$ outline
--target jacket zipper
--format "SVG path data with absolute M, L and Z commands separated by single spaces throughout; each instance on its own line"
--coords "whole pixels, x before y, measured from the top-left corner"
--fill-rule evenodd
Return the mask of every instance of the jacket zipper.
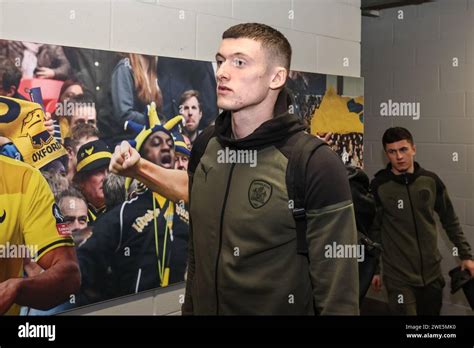
M 426 285 L 424 277 L 423 262 L 423 258 L 420 243 L 418 231 L 415 216 L 412 202 L 408 184 L 408 178 L 405 174 L 405 182 L 406 186 L 412 214 L 412 216 L 414 224 L 418 248 L 420 256 L 421 276 L 424 287 Z
M 220 218 L 219 241 L 219 245 L 215 269 L 215 285 L 216 307 L 216 315 L 219 315 L 219 307 L 218 286 L 217 282 L 219 261 L 221 252 L 222 244 L 223 222 L 224 216 L 227 200 L 228 195 L 233 172 L 236 163 L 232 163 L 226 189 Z

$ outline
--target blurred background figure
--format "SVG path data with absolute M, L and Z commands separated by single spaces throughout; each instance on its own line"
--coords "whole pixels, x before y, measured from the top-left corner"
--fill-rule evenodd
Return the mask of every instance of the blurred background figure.
M 64 146 L 68 154 L 67 178 L 71 183 L 76 172 L 77 160 L 77 154 L 80 147 L 85 144 L 92 141 L 99 140 L 99 133 L 96 127 L 90 124 L 86 123 L 82 123 L 71 129 L 71 137 L 65 138 Z
M 200 99 L 200 93 L 196 90 L 188 90 L 182 94 L 180 101 L 180 112 L 185 118 L 185 123 L 184 132 L 188 137 L 192 144 L 201 131 L 199 129 L 200 122 L 203 115 L 202 110 Z
M 103 187 L 105 202 L 108 211 L 118 205 L 122 204 L 126 199 L 125 181 L 125 177 L 117 175 L 112 173 L 108 173 L 103 182 Z
M 84 94 L 86 90 L 82 83 L 76 80 L 71 79 L 65 81 L 62 86 L 58 97 L 58 102 L 63 102 L 69 100 L 69 98 L 82 94 Z
M 187 171 L 188 167 L 189 160 L 191 153 L 187 144 L 186 143 L 183 135 L 179 133 L 173 133 L 174 142 L 175 146 L 175 154 L 174 169 L 183 170 Z
M 76 247 L 79 247 L 91 234 L 90 230 L 87 230 L 88 224 L 88 210 L 85 197 L 76 189 L 71 187 L 61 193 L 57 199 L 59 207 L 63 215 L 65 224 L 67 223 L 75 243 Z
M 155 101 L 157 112 L 161 111 L 163 99 L 161 91 L 159 86 L 156 72 L 158 57 L 138 54 L 126 54 L 124 58 L 117 64 L 112 74 L 111 93 L 113 112 L 109 116 L 107 129 L 104 129 L 109 144 L 117 143 L 130 137 L 124 130 L 124 125 L 126 121 L 132 121 L 146 126 L 148 118 L 147 113 L 147 105 Z
M 54 124 L 54 131 L 53 135 L 56 139 L 62 143 L 64 142 L 64 138 L 68 135 L 69 131 L 69 122 L 67 118 L 67 101 L 72 97 L 83 94 L 85 93 L 85 89 L 79 81 L 70 79 L 65 81 L 61 87 L 52 117 Z
M 97 115 L 95 107 L 95 103 L 92 96 L 88 96 L 83 94 L 72 96 L 67 100 L 66 105 L 66 113 L 67 111 L 66 119 L 68 120 L 69 130 L 66 134 L 66 137 L 71 135 L 70 130 L 80 124 L 86 123 L 92 125 L 96 128 L 97 120 Z
M 0 58 L 0 96 L 4 96 L 9 97 L 20 99 L 25 99 L 22 95 L 18 93 L 18 90 L 22 76 L 21 72 L 11 59 L 5 58 Z
M 45 171 L 41 170 L 43 176 L 46 180 L 52 192 L 56 202 L 58 202 L 58 199 L 62 192 L 67 190 L 69 187 L 69 183 L 65 176 L 61 175 L 59 172 L 49 171 Z
M 105 199 L 103 187 L 104 180 L 108 172 L 108 168 L 112 154 L 106 144 L 102 140 L 97 140 L 85 144 L 79 148 L 77 155 L 77 160 L 76 173 L 74 176 L 73 181 L 86 199 L 88 208 L 88 221 L 89 225 L 93 224 L 98 218 L 106 212 L 107 208 L 105 203 Z
M 18 41 L 9 41 L 8 46 L 8 57 L 14 61 L 20 69 L 23 78 L 33 78 L 48 79 L 65 80 L 69 77 L 70 71 L 70 65 L 61 46 L 52 45 Z
M 181 96 L 185 91 L 192 90 L 199 90 L 201 107 L 203 114 L 203 118 L 201 121 L 201 129 L 203 129 L 213 122 L 219 113 L 217 106 L 216 93 L 216 80 L 214 67 L 211 62 L 165 57 L 159 57 L 158 64 L 158 75 L 159 83 L 163 96 L 163 107 L 162 112 L 168 119 L 180 113 L 180 102 Z
M 110 91 L 112 73 L 119 60 L 124 57 L 116 52 L 101 50 L 70 47 L 63 47 L 64 52 L 71 66 L 74 78 L 81 83 L 84 90 L 92 94 L 96 103 L 97 118 L 99 131 L 101 132 L 101 138 L 107 136 L 109 125 L 109 120 L 111 120 L 112 106 Z

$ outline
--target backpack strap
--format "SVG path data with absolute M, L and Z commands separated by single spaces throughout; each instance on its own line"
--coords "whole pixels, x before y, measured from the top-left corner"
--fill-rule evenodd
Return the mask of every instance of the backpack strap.
M 327 145 L 324 141 L 312 135 L 301 132 L 291 151 L 286 175 L 286 179 L 289 201 L 289 208 L 292 212 L 296 224 L 297 246 L 297 254 L 308 255 L 308 250 L 306 236 L 307 222 L 306 218 L 305 201 L 306 168 L 311 155 L 321 146 Z
M 196 169 L 199 164 L 200 160 L 204 153 L 211 138 L 215 136 L 215 126 L 212 125 L 203 130 L 203 131 L 197 138 L 194 143 L 192 148 L 190 161 L 188 169 L 188 172 L 194 173 Z

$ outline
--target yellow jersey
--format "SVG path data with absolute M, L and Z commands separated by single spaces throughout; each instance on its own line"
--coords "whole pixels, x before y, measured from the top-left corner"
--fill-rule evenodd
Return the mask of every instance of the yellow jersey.
M 29 257 L 37 261 L 52 249 L 63 246 L 75 247 L 69 230 L 63 221 L 59 209 L 55 203 L 53 195 L 46 181 L 38 170 L 22 162 L 0 155 L 0 283 L 8 279 L 22 276 L 23 266 L 23 258 Z M 19 306 L 13 305 L 6 314 L 19 314 Z

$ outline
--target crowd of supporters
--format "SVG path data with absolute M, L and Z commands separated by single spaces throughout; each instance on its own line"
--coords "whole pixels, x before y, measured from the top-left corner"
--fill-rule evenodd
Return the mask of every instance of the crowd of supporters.
M 75 242 L 82 275 L 82 286 L 80 292 L 72 295 L 69 301 L 47 312 L 24 307 L 23 314 L 52 314 L 81 305 L 161 286 L 184 280 L 186 269 L 186 252 L 189 216 L 185 202 L 172 202 L 152 192 L 138 182 L 128 182 L 122 177 L 109 173 L 109 162 L 114 149 L 123 139 L 133 144 L 147 160 L 169 169 L 187 170 L 192 144 L 203 128 L 212 122 L 218 112 L 215 102 L 215 80 L 212 63 L 183 61 L 138 54 L 128 54 L 24 42 L 0 40 L 0 96 L 30 101 L 29 88 L 40 86 L 42 95 L 46 129 L 66 149 L 67 155 L 51 161 L 40 169 L 51 189 Z M 0 134 L 1 154 L 21 160 L 22 156 L 12 140 Z M 30 262 L 25 269 L 25 276 L 42 272 L 38 265 Z M 181 74 L 187 70 L 194 74 Z

